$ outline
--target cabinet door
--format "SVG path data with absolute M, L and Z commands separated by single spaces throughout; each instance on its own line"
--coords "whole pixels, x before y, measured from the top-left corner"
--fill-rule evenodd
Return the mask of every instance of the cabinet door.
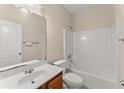
M 63 75 L 61 74 L 59 75 L 49 82 L 47 86 L 48 89 L 62 89 L 63 87 Z

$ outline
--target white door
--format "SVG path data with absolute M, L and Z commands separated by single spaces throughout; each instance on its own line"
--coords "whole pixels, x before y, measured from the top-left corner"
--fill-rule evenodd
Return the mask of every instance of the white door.
M 123 29 L 124 25 L 123 27 L 124 22 L 123 19 L 124 19 L 122 15 L 121 14 L 120 18 L 116 18 L 116 23 L 117 37 L 118 51 L 119 49 L 118 57 L 119 55 L 118 66 L 117 64 L 118 68 L 118 81 L 117 79 L 118 83 L 117 81 L 118 87 L 119 88 L 124 88 L 124 27 Z
M 67 59 L 68 59 L 68 57 L 73 55 L 73 32 L 66 29 L 64 29 L 64 58 Z
M 15 64 L 21 63 L 21 59 L 22 45 L 22 30 L 21 25 L 6 21 L 2 20 L 0 20 L 0 67 L 2 67 Z

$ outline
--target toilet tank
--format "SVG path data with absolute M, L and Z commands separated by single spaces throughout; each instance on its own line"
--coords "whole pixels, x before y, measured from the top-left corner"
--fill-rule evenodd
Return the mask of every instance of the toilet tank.
M 66 60 L 64 59 L 60 59 L 62 60 L 58 60 L 54 62 L 53 63 L 53 64 L 62 68 L 63 68 L 64 72 L 65 72 L 68 66 Z

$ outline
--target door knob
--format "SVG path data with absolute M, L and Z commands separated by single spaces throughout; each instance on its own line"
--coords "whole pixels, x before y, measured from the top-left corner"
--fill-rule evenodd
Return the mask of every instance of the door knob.
M 22 53 L 19 53 L 19 55 L 22 55 Z
M 120 39 L 117 40 L 120 41 L 124 42 L 124 38 Z

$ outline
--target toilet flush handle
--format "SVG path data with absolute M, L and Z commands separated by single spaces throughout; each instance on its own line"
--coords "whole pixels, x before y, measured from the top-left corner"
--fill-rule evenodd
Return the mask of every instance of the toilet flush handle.
M 118 39 L 118 41 L 124 42 L 124 38 L 120 38 L 122 39 Z

